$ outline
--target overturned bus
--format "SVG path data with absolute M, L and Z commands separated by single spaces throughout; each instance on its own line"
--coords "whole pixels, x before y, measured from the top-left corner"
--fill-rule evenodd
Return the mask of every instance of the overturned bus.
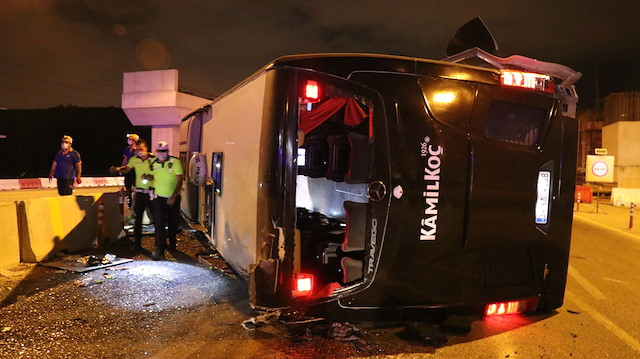
M 251 303 L 254 308 L 285 308 L 331 303 L 345 309 L 417 308 L 484 306 L 488 315 L 556 308 L 563 304 L 569 253 L 575 180 L 577 125 L 575 118 L 577 97 L 573 84 L 581 75 L 565 66 L 517 56 L 501 58 L 476 47 L 460 51 L 441 61 L 371 54 L 325 54 L 286 56 L 274 61 L 208 105 L 185 117 L 181 127 L 181 156 L 190 172 L 183 191 L 183 213 L 207 234 L 223 258 L 239 273 L 249 278 Z

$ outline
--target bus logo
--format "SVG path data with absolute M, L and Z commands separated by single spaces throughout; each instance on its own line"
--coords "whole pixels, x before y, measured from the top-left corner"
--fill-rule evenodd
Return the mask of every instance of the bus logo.
M 427 135 L 421 145 L 421 156 L 427 159 L 424 168 L 424 174 L 423 178 L 425 183 L 425 189 L 423 192 L 423 197 L 425 202 L 424 215 L 420 222 L 420 240 L 432 241 L 436 239 L 437 225 L 439 190 L 441 160 L 440 156 L 443 152 L 443 148 L 440 146 L 429 145 L 430 139 Z

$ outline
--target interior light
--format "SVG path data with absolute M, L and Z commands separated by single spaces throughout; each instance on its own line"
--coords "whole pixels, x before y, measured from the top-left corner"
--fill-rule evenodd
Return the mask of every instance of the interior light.
M 452 92 L 438 92 L 434 94 L 433 99 L 434 102 L 442 104 L 448 104 L 454 101 L 456 95 Z
M 305 273 L 294 273 L 294 279 L 292 293 L 293 297 L 302 297 L 310 295 L 312 293 L 313 289 L 314 280 L 313 275 Z
M 510 70 L 501 70 L 501 84 L 505 86 L 522 88 L 553 93 L 554 93 L 554 83 L 550 76 L 540 74 Z

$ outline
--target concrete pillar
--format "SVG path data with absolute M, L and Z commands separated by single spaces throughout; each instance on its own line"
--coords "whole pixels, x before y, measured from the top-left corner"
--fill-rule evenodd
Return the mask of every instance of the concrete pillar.
M 147 71 L 124 73 L 123 80 L 122 108 L 132 124 L 136 126 L 152 126 L 152 137 L 150 141 L 150 150 L 153 151 L 158 141 L 166 141 L 170 147 L 170 154 L 178 157 L 179 135 L 179 129 L 182 119 L 191 112 L 209 103 L 212 100 L 179 92 L 178 85 L 178 70 L 169 70 Z

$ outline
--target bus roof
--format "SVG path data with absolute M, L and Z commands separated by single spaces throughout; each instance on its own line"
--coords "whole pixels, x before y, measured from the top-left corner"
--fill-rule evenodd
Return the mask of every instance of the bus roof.
M 317 54 L 305 54 L 284 56 L 276 59 L 261 70 L 279 67 L 291 67 L 304 68 L 328 73 L 341 77 L 346 78 L 353 72 L 365 71 L 399 73 L 423 76 L 432 76 L 455 79 L 493 84 L 499 83 L 499 70 L 491 68 L 486 68 L 451 62 L 410 57 L 390 55 L 363 53 L 321 53 Z

